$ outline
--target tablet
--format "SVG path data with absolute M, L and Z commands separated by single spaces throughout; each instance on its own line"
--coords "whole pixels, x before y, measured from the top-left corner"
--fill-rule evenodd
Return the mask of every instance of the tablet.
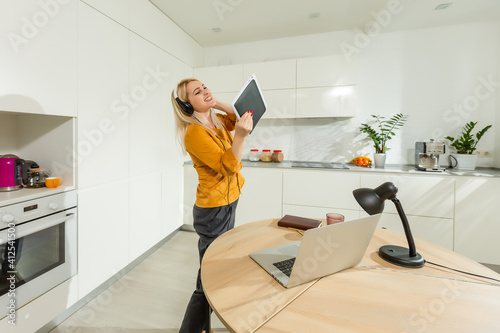
M 265 112 L 267 108 L 266 103 L 264 99 L 255 75 L 252 74 L 233 102 L 232 105 L 234 111 L 238 119 L 246 112 L 251 110 L 253 114 L 253 130 Z

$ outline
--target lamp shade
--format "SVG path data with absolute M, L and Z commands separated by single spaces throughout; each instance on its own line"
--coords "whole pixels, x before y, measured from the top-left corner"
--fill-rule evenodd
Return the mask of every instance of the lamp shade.
M 389 199 L 391 200 L 395 198 L 398 191 L 398 188 L 391 182 L 386 182 L 374 189 L 364 188 L 357 189 L 352 192 L 355 198 L 360 205 L 368 214 L 372 215 L 382 213 L 384 209 L 384 204 L 385 200 Z

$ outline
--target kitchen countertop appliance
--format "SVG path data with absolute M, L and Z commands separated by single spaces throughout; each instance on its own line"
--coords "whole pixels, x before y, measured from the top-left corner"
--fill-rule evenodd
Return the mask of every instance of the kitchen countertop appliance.
M 440 166 L 439 161 L 440 155 L 445 153 L 445 144 L 439 141 L 435 141 L 433 138 L 428 141 L 424 142 L 415 142 L 415 166 L 417 170 L 426 171 L 437 172 L 441 172 L 445 170 L 445 168 Z
M 7 154 L 0 156 L 0 191 L 5 192 L 11 191 L 18 190 L 22 188 L 23 184 L 27 182 L 27 166 L 26 161 L 13 154 Z

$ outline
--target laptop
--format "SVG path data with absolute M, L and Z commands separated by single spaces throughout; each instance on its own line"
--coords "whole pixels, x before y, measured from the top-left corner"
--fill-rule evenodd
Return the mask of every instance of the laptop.
M 357 265 L 362 260 L 382 214 L 377 214 L 368 217 L 347 221 L 305 231 L 301 241 L 259 251 L 250 254 L 251 258 L 287 289 Z

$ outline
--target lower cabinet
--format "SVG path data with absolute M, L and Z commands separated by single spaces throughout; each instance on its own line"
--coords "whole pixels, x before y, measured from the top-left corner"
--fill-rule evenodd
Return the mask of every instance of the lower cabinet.
M 359 206 L 353 196 L 352 191 L 359 187 L 360 176 L 355 173 L 338 172 L 326 170 L 283 170 L 283 215 L 287 214 L 315 218 L 326 218 L 326 213 L 338 213 L 344 215 L 346 221 L 359 218 L 360 211 Z
M 237 208 L 235 226 L 265 219 L 278 218 L 282 215 L 282 169 L 269 169 L 253 168 L 247 167 L 242 170 L 242 175 L 245 179 L 245 183 L 242 189 Z M 184 165 L 184 225 L 193 225 L 192 209 L 195 202 L 196 194 L 196 190 L 198 183 L 198 177 L 196 171 L 192 165 Z
M 196 171 L 192 165 L 186 164 L 184 166 L 184 189 L 183 198 L 184 196 L 183 205 L 183 225 L 193 225 L 193 213 L 192 215 L 193 208 L 196 198 L 196 191 L 198 183 L 198 176 Z
M 379 174 L 375 175 L 361 175 L 361 187 L 375 188 L 386 182 L 392 182 L 398 189 L 397 197 L 400 202 L 407 217 L 413 237 L 434 243 L 450 250 L 454 249 L 453 233 L 454 227 L 454 203 L 455 179 L 448 175 L 423 175 L 415 176 L 391 174 Z M 388 199 L 385 203 L 384 214 L 378 226 L 404 233 L 401 220 L 397 212 L 395 204 Z
M 129 262 L 129 181 L 123 181 L 83 190 L 79 190 L 78 195 L 78 287 L 80 296 L 86 295 L 126 266 Z
M 417 239 L 421 239 L 443 247 L 449 250 L 453 250 L 453 225 L 454 227 L 453 219 L 407 215 L 407 217 L 413 237 Z M 400 218 L 398 214 L 384 213 L 379 223 L 379 227 L 399 232 L 404 234 L 403 226 Z M 368 214 L 363 213 L 365 217 Z M 417 244 L 417 252 L 418 250 L 418 242 Z
M 272 218 L 277 218 L 287 214 L 313 218 L 326 218 L 326 214 L 330 212 L 341 213 L 347 221 L 367 215 L 353 197 L 352 191 L 360 187 L 374 188 L 386 182 L 393 182 L 398 188 L 397 196 L 408 219 L 412 233 L 415 238 L 427 241 L 456 252 L 482 263 L 500 265 L 500 243 L 498 239 L 500 232 L 500 224 L 497 217 L 496 205 L 500 196 L 500 178 L 454 176 L 450 175 L 414 175 L 390 173 L 369 173 L 364 172 L 275 168 L 259 168 L 247 167 L 242 170 L 246 181 L 238 206 L 236 225 Z M 197 176 L 192 166 L 185 166 L 185 209 L 184 224 L 192 224 L 192 205 L 194 201 L 197 182 Z M 394 204 L 389 199 L 385 204 L 384 212 L 378 227 L 404 233 L 402 223 Z
M 459 253 L 482 263 L 500 265 L 500 222 L 498 215 L 497 205 L 499 204 L 500 192 L 500 179 L 495 179 L 480 177 L 457 177 L 456 184 L 456 192 L 455 231 L 454 236 L 455 242 L 455 246 L 454 250 Z
M 327 213 L 337 213 L 343 215 L 346 222 L 347 221 L 357 219 L 360 217 L 360 211 L 329 207 L 317 207 L 309 206 L 295 205 L 283 204 L 283 215 L 287 214 L 311 218 L 320 219 L 325 219 Z
M 339 171 L 321 170 L 283 170 L 283 204 L 329 208 L 338 209 L 359 210 L 359 206 L 352 194 L 353 190 L 359 188 L 360 178 L 360 174 Z
M 235 226 L 237 226 L 251 222 L 273 218 L 280 218 L 282 215 L 282 170 L 278 169 L 247 168 L 242 169 L 242 174 L 245 179 L 245 183 L 242 189 L 236 212 L 236 219 Z

